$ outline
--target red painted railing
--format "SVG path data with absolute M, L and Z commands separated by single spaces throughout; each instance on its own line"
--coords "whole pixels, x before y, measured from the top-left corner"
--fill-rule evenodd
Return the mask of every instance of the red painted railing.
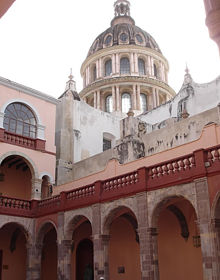
M 92 184 L 81 187 L 70 191 L 64 192 L 45 200 L 37 201 L 35 200 L 29 201 L 0 196 L 0 214 L 4 214 L 29 217 L 37 217 L 59 212 L 88 206 L 96 203 L 113 200 L 140 192 L 173 186 L 185 183 L 190 182 L 197 178 L 213 174 L 220 171 L 220 145 L 204 150 L 199 150 L 187 155 L 167 161 L 151 166 L 141 168 L 132 172 L 102 181 L 98 181 Z

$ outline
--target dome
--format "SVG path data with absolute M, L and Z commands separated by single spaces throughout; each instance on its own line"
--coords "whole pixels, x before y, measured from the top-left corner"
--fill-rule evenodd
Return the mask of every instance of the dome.
M 157 52 L 162 53 L 158 45 L 152 36 L 148 33 L 135 25 L 135 21 L 130 17 L 130 10 L 129 1 L 120 1 L 115 2 L 115 16 L 111 23 L 111 27 L 99 35 L 94 41 L 92 45 L 89 50 L 87 57 L 102 49 L 118 45 L 138 45 L 144 47 L 150 48 L 157 51 Z

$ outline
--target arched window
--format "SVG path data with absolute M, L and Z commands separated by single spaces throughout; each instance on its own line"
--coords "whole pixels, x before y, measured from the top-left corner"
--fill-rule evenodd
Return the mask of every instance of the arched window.
M 145 67 L 145 61 L 144 60 L 139 58 L 138 60 L 138 64 L 139 74 L 141 75 L 145 75 L 146 74 Z
M 140 105 L 141 108 L 140 108 L 142 112 L 148 111 L 147 110 L 147 96 L 145 94 L 141 93 L 140 96 L 140 100 L 141 102 L 140 103 L 141 107 Z
M 123 74 L 130 74 L 130 62 L 128 58 L 121 58 L 120 63 L 120 73 Z
M 157 79 L 158 77 L 158 72 L 157 67 L 154 63 L 154 75 Z
M 124 113 L 128 113 L 129 109 L 130 111 L 131 105 L 131 97 L 129 93 L 123 93 L 122 96 L 122 112 Z
M 36 138 L 36 133 L 37 129 L 36 124 L 37 124 L 36 119 L 32 111 L 25 105 L 21 103 L 16 102 L 11 104 L 7 106 L 5 110 L 4 121 L 3 125 L 6 131 L 7 131 L 21 135 L 28 137 L 35 138 Z
M 97 77 L 97 71 L 96 66 L 94 66 L 93 71 L 93 81 L 95 81 Z
M 111 59 L 110 59 L 106 61 L 105 64 L 105 76 L 110 76 L 112 72 L 112 63 Z
M 105 101 L 106 105 L 105 103 L 106 111 L 106 112 L 110 112 L 109 113 L 113 112 L 113 104 L 112 95 L 108 95 L 106 98 L 106 103 Z

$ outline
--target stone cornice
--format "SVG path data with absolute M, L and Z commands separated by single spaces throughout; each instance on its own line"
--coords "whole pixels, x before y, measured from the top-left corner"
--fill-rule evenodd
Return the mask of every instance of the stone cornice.
M 81 67 L 81 68 L 80 72 L 82 77 L 85 70 L 85 68 L 93 62 L 102 57 L 118 53 L 122 53 L 138 52 L 142 54 L 149 55 L 159 60 L 163 61 L 167 68 L 168 71 L 169 69 L 169 64 L 166 58 L 160 53 L 153 49 L 141 46 L 135 45 L 119 45 L 115 46 L 114 44 L 114 46 L 102 49 L 93 54 L 87 58 L 86 58 Z
M 12 81 L 4 78 L 2 77 L 0 77 L 0 85 L 2 85 L 18 91 L 20 91 L 27 94 L 32 96 L 38 98 L 56 105 L 57 103 L 58 105 L 58 100 L 54 98 L 51 96 L 45 94 L 41 92 L 25 86 Z
M 120 77 L 115 77 L 98 80 L 94 82 L 85 88 L 79 93 L 80 97 L 84 97 L 87 93 L 100 89 L 102 87 L 107 86 L 111 86 L 115 85 L 119 83 L 126 83 L 126 85 L 134 83 L 143 83 L 144 86 L 152 86 L 161 88 L 166 91 L 170 93 L 173 97 L 174 96 L 176 95 L 175 91 L 167 84 L 159 80 L 147 77 L 139 76 L 122 76 Z

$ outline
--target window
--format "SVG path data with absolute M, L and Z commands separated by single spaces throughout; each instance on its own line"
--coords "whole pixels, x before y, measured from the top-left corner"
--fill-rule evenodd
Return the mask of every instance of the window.
M 143 43 L 143 39 L 141 35 L 139 34 L 137 34 L 136 37 L 137 41 L 141 44 Z
M 112 95 L 108 95 L 106 98 L 106 102 L 105 106 L 106 108 L 106 112 L 110 112 L 109 113 L 113 112 L 113 104 Z
M 138 59 L 138 64 L 139 74 L 141 75 L 145 75 L 146 74 L 145 67 L 145 63 L 143 59 Z
M 122 112 L 125 113 L 126 113 L 130 110 L 131 106 L 131 97 L 129 93 L 123 93 L 122 96 Z
M 112 63 L 111 59 L 110 59 L 106 61 L 105 64 L 105 76 L 110 76 L 112 72 Z
M 121 33 L 120 35 L 120 39 L 122 42 L 126 42 L 128 38 L 128 35 L 125 33 Z
M 28 137 L 35 138 L 36 138 L 36 125 L 37 123 L 34 115 L 30 109 L 25 105 L 21 103 L 13 103 L 9 105 L 8 105 L 4 113 L 5 113 L 3 127 L 4 125 L 5 130 L 14 133 Z
M 105 40 L 105 45 L 108 46 L 111 44 L 112 40 L 112 36 L 110 35 L 108 35 Z
M 122 58 L 120 61 L 120 73 L 123 74 L 130 74 L 130 63 L 128 58 Z
M 158 72 L 157 67 L 154 63 L 154 75 L 157 79 L 158 77 Z
M 105 151 L 109 149 L 111 149 L 111 140 L 103 138 L 103 151 Z
M 140 101 L 141 108 L 142 113 L 143 112 L 147 111 L 147 96 L 145 94 L 141 93 L 140 95 L 140 99 L 141 103 Z
M 95 81 L 97 77 L 96 65 L 95 67 L 94 65 L 93 72 L 93 81 Z

